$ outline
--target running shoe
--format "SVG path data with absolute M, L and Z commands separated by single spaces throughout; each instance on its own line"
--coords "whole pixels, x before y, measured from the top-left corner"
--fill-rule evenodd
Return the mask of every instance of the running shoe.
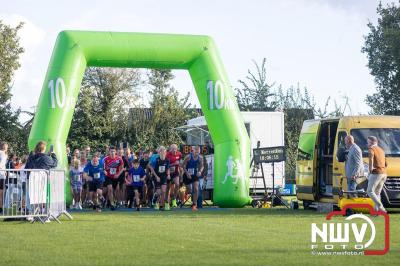
M 172 204 L 171 204 L 173 208 L 176 208 L 177 207 L 177 203 L 176 199 L 173 199 L 172 202 Z
M 192 211 L 198 211 L 197 207 L 194 205 L 192 205 Z
M 115 211 L 116 207 L 113 203 L 110 208 L 112 210 L 110 211 Z
M 159 204 L 157 203 L 154 204 L 154 209 L 156 210 L 160 209 Z
M 164 210 L 169 211 L 170 210 L 170 206 L 169 203 L 166 203 L 164 209 Z

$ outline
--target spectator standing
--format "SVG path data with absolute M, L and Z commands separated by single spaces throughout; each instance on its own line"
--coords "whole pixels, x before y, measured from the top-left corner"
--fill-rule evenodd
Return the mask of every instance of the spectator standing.
M 370 197 L 375 203 L 375 209 L 378 211 L 382 211 L 386 212 L 381 201 L 381 192 L 384 184 L 387 178 L 386 170 L 387 166 L 386 158 L 385 157 L 385 153 L 382 148 L 378 147 L 378 139 L 374 136 L 369 136 L 367 142 L 368 140 L 368 144 L 369 170 L 370 174 L 369 175 L 367 192 Z
M 58 167 L 57 166 L 58 162 L 57 158 L 55 154 L 51 149 L 49 152 L 49 154 L 45 154 L 46 148 L 47 143 L 43 141 L 39 141 L 36 145 L 34 151 L 29 157 L 26 165 L 26 169 L 42 169 L 47 170 Z
M 345 164 L 345 172 L 347 180 L 347 191 L 355 191 L 357 183 L 356 184 L 356 179 L 363 176 L 364 174 L 362 155 L 362 152 L 360 148 L 354 141 L 354 137 L 348 134 L 345 138 L 345 143 L 347 150 L 348 148 L 348 153 L 347 158 Z M 351 198 L 351 194 L 348 194 L 349 198 Z
M 7 159 L 8 145 L 6 142 L 0 142 L 0 170 L 5 170 L 6 168 Z M 6 173 L 5 171 L 0 171 L 0 211 L 2 214 L 3 210 L 3 197 L 4 189 L 5 185 Z

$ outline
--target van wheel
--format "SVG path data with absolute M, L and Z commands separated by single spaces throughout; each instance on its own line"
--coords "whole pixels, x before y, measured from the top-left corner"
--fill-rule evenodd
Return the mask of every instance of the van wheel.
M 303 200 L 303 206 L 304 210 L 309 210 L 310 208 L 310 206 L 312 202 L 311 201 Z
M 291 209 L 296 210 L 299 208 L 299 205 L 297 201 L 291 201 L 290 204 Z

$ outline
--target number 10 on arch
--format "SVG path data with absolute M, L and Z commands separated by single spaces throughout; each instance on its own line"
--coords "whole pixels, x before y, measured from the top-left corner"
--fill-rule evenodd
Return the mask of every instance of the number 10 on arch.
M 210 110 L 222 110 L 220 109 L 232 110 L 233 108 L 234 103 L 226 93 L 224 85 L 220 80 L 215 81 L 209 80 L 207 83 L 207 87 L 209 104 L 208 106 Z

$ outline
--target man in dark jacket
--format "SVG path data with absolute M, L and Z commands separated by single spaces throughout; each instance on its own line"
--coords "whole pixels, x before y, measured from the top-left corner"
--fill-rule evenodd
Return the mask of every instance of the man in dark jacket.
M 34 153 L 31 153 L 26 164 L 25 169 L 43 169 L 47 170 L 58 167 L 57 166 L 58 161 L 55 154 L 51 149 L 49 153 L 50 154 L 45 154 L 46 148 L 46 144 L 44 141 L 40 141 L 36 144 L 35 148 Z

